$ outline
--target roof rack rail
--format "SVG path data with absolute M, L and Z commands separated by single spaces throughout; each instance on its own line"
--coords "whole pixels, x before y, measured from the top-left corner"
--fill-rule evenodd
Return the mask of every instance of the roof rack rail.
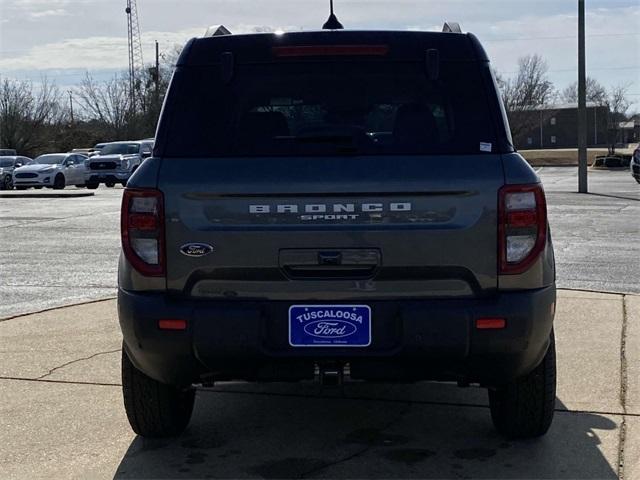
M 462 33 L 462 30 L 460 24 L 456 22 L 445 22 L 442 31 L 445 33 Z
M 209 27 L 208 27 L 206 31 L 205 30 L 204 38 L 212 37 L 216 36 L 231 35 L 232 33 L 223 25 L 213 25 Z

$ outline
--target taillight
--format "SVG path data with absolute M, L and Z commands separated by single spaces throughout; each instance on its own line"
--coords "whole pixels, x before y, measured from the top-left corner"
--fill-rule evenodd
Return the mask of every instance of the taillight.
M 542 185 L 538 184 L 531 185 L 508 185 L 501 188 L 499 192 L 499 252 L 500 274 L 517 274 L 526 271 L 535 261 L 543 250 L 546 244 L 547 228 L 547 214 L 545 196 Z
M 146 276 L 165 276 L 164 221 L 163 195 L 160 191 L 152 189 L 128 189 L 124 190 L 121 213 L 121 229 L 122 245 L 125 256 L 135 270 Z

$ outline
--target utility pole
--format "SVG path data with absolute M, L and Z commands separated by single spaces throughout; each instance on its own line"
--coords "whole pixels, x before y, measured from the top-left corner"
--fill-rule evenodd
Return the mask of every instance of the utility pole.
M 160 104 L 159 103 L 160 93 L 159 80 L 160 82 L 159 61 L 159 44 L 157 40 L 155 42 L 155 74 L 154 78 L 155 82 L 155 89 L 156 105 Z
M 587 120 L 586 97 L 586 50 L 585 33 L 586 29 L 585 20 L 585 0 L 578 0 L 578 20 L 579 24 L 578 29 L 578 128 L 578 164 L 579 168 L 578 177 L 578 187 L 579 193 L 588 193 L 587 156 Z
M 72 90 L 68 90 L 70 103 L 70 119 L 72 126 L 74 123 L 74 118 L 73 99 L 73 92 Z

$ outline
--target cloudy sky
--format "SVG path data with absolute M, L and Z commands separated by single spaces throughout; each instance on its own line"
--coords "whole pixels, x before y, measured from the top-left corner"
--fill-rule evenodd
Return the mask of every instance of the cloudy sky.
M 577 75 L 577 0 L 336 0 L 336 12 L 346 28 L 416 29 L 439 30 L 444 20 L 459 21 L 464 30 L 476 33 L 484 44 L 498 70 L 508 76 L 516 70 L 518 57 L 531 53 L 540 53 L 548 62 L 552 79 L 560 90 L 574 81 Z M 37 79 L 44 74 L 64 87 L 76 84 L 87 69 L 99 77 L 107 77 L 128 66 L 125 0 L 0 0 L 0 76 Z M 152 61 L 154 40 L 158 40 L 162 50 L 167 51 L 191 37 L 201 35 L 208 25 L 222 23 L 234 32 L 282 29 L 286 31 L 318 29 L 327 18 L 328 0 L 138 0 L 145 61 Z M 640 0 L 587 0 L 588 73 L 606 85 L 629 84 L 635 111 L 640 111 Z

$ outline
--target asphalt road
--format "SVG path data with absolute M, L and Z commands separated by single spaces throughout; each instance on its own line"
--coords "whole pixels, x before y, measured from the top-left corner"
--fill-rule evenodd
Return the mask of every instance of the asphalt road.
M 115 296 L 117 262 L 119 251 L 119 211 L 122 188 L 110 189 L 101 187 L 92 198 L 0 198 L 0 318 L 88 300 Z M 590 171 L 591 195 L 574 194 L 577 187 L 577 169 L 566 168 L 544 168 L 539 172 L 547 190 L 551 227 L 555 245 L 559 286 L 565 288 L 619 292 L 640 293 L 640 187 L 626 171 Z

